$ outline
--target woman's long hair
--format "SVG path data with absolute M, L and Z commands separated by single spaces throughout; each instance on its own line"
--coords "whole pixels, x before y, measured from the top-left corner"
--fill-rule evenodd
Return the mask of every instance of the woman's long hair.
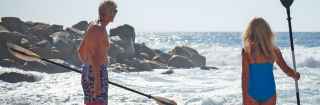
M 254 17 L 249 23 L 243 33 L 243 45 L 246 51 L 250 52 L 254 51 L 254 54 L 257 55 L 261 55 L 269 57 L 276 58 L 275 56 L 274 47 L 275 49 L 274 38 L 274 34 L 271 29 L 269 25 L 263 18 L 259 17 Z

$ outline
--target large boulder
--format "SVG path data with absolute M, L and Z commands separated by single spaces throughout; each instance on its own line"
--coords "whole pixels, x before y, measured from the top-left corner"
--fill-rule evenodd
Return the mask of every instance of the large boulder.
M 2 17 L 1 19 L 1 23 L 4 27 L 10 31 L 14 32 L 15 31 L 21 33 L 26 34 L 29 29 L 29 28 L 23 21 L 16 17 Z
M 156 53 L 155 55 L 154 49 L 153 51 L 152 49 L 148 47 L 143 43 L 142 44 L 136 43 L 135 45 L 136 55 L 137 57 L 146 59 L 151 60 L 155 57 Z
M 171 51 L 169 52 L 173 55 L 179 55 L 189 58 L 192 62 L 193 66 L 198 67 L 206 65 L 206 58 L 198 53 L 196 50 L 186 46 L 177 46 Z
M 78 65 L 80 64 L 77 54 L 77 44 L 76 46 L 70 37 L 69 39 L 70 35 L 69 33 L 64 31 L 59 31 L 61 32 L 56 32 L 49 36 L 53 39 L 53 48 L 56 49 L 56 50 L 59 55 L 56 55 L 55 59 L 56 58 L 62 59 L 68 62 L 73 64 Z
M 89 25 L 90 24 L 86 21 L 82 21 L 78 22 L 78 23 L 73 25 L 72 28 L 73 28 L 83 31 L 87 30 L 87 29 Z
M 115 40 L 111 38 L 111 41 L 121 46 L 125 51 L 118 56 L 120 58 L 127 58 L 134 57 L 135 55 L 135 48 L 134 44 L 135 40 L 135 32 L 133 27 L 129 25 L 125 24 L 125 25 L 120 26 L 116 28 L 111 29 L 110 32 L 110 37 L 118 36 L 119 37 L 118 40 Z
M 173 55 L 169 60 L 168 62 L 168 66 L 172 67 L 181 68 L 189 68 L 194 67 L 194 66 L 191 60 L 188 58 L 184 56 L 178 55 Z

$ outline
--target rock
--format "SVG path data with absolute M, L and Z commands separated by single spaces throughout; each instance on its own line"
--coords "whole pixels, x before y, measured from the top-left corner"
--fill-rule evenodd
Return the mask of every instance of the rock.
M 63 31 L 63 26 L 62 25 L 58 25 L 54 24 L 50 26 L 49 25 L 48 30 L 51 32 L 56 32 Z
M 85 32 L 75 28 L 70 28 L 70 27 L 66 29 L 66 33 L 67 32 L 71 35 L 70 38 L 75 40 L 79 40 L 83 38 L 81 37 L 83 37 Z
M 115 58 L 120 58 L 122 57 L 118 57 L 125 52 L 124 48 L 117 44 L 113 42 L 110 42 L 110 50 L 108 50 L 108 53 L 110 57 Z
M 186 46 L 176 46 L 170 53 L 173 55 L 179 55 L 184 56 L 190 59 L 195 67 L 197 67 L 204 66 L 206 63 L 206 58 L 198 53 L 196 50 Z
M 49 24 L 41 23 L 35 23 L 31 28 L 29 32 L 30 32 L 29 35 L 32 35 L 37 37 L 39 41 L 40 40 L 47 40 L 51 37 L 48 36 L 53 32 L 48 32 L 48 28 L 51 26 Z
M 26 21 L 25 23 L 28 27 L 32 27 L 37 23 L 35 23 L 31 21 Z
M 160 73 L 163 74 L 173 74 L 175 72 L 171 69 L 168 69 L 170 70 Z
M 54 48 L 53 44 L 46 40 L 41 40 L 43 41 L 40 41 L 33 45 L 30 49 L 31 50 L 45 58 L 58 58 L 62 59 L 64 55 L 63 53 L 59 53 L 62 51 L 59 51 L 55 46 Z
M 63 31 L 63 26 L 59 25 L 51 25 L 43 23 L 35 23 L 31 29 L 29 34 L 37 36 L 38 39 L 41 40 L 47 40 L 52 41 L 52 40 L 49 35 L 50 35 L 56 32 Z
M 9 32 L 9 30 L 5 28 L 5 27 L 0 24 L 0 32 Z
M 201 70 L 205 70 L 218 69 L 217 67 L 209 66 L 201 66 L 200 68 Z
M 14 32 L 15 31 L 21 33 L 26 34 L 29 29 L 29 27 L 22 21 L 18 18 L 16 17 L 2 17 L 1 19 L 1 23 L 4 27 L 10 31 Z
M 15 63 L 13 60 L 9 59 L 0 59 L 0 66 L 5 67 L 10 67 L 14 66 L 14 62 Z
M 16 44 L 21 45 L 21 42 L 23 38 L 24 38 L 26 37 L 22 34 L 15 32 L 0 32 L 0 53 L 1 51 L 0 55 L 0 59 L 9 58 L 14 58 L 9 52 L 7 47 L 6 44 L 7 43 L 9 42 L 12 43 Z
M 121 59 L 119 62 L 119 63 L 129 65 L 127 66 L 134 67 L 134 69 L 131 69 L 130 72 L 134 72 L 147 71 L 152 71 L 152 67 L 149 63 L 142 60 L 132 58 L 128 59 Z
M 61 43 L 66 43 L 67 44 L 72 42 L 72 40 L 71 42 L 69 38 L 70 34 L 69 33 L 64 31 L 59 31 L 61 32 L 56 32 L 50 35 L 51 39 L 52 37 L 53 44 L 56 44 L 57 45 Z M 62 45 L 61 47 L 63 47 Z
M 111 41 L 121 46 L 125 51 L 118 56 L 118 58 L 127 58 L 134 57 L 135 55 L 135 32 L 133 27 L 129 25 L 125 24 L 125 25 L 120 26 L 116 28 L 111 29 L 110 32 L 110 37 L 119 36 L 119 40 L 113 40 L 111 37 Z
M 192 61 L 186 57 L 184 56 L 178 55 L 174 55 L 169 59 L 168 64 L 168 66 L 172 67 L 181 68 L 189 68 L 194 67 Z
M 49 36 L 53 39 L 53 45 L 58 52 L 60 54 L 55 57 L 61 59 L 62 59 L 66 61 L 75 65 L 80 65 L 80 61 L 77 55 L 77 48 L 76 46 L 69 37 L 70 37 L 70 35 L 69 33 L 64 31 L 59 31 L 61 32 L 56 32 Z
M 154 50 L 156 54 L 156 56 L 151 60 L 155 61 L 165 64 L 167 64 L 169 59 L 170 59 L 171 55 L 163 52 L 159 50 Z
M 154 61 L 146 60 L 144 62 L 149 64 L 150 65 L 152 69 L 166 69 L 167 67 L 165 66 L 168 66 Z
M 108 68 L 108 70 L 112 71 L 113 72 L 129 72 L 129 68 L 126 64 L 114 63 L 115 64 L 110 64 Z
M 141 56 L 145 58 L 146 59 L 151 60 L 155 57 L 155 53 L 151 48 L 147 47 L 144 43 L 140 44 L 136 43 L 135 46 L 135 50 L 137 51 L 135 51 L 137 55 L 135 56 L 141 57 Z M 147 55 L 144 55 L 145 54 Z
M 34 71 L 47 73 L 51 74 L 52 73 L 57 73 L 70 72 L 70 70 L 56 65 L 50 63 L 42 62 L 44 63 L 34 62 L 26 62 L 25 64 L 17 67 L 18 68 L 28 71 Z M 66 65 L 68 64 L 66 63 L 60 63 Z
M 13 72 L 6 72 L 2 74 L 0 74 L 0 80 L 11 83 L 24 82 L 24 81 L 29 82 L 36 82 L 37 80 L 37 78 L 35 76 L 24 74 Z
M 82 31 L 88 30 L 87 29 L 89 25 L 90 24 L 86 21 L 81 21 L 76 24 L 71 27 Z

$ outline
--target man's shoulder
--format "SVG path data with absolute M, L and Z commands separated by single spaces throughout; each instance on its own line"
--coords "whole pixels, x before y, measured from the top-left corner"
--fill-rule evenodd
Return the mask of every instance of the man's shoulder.
M 101 27 L 98 23 L 94 22 L 90 22 L 89 26 L 88 27 L 87 31 L 100 31 L 101 29 Z

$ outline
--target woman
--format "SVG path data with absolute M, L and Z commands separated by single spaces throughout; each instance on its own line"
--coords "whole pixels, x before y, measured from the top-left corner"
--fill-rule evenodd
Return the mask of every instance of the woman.
M 297 72 L 296 72 L 286 64 L 279 49 L 274 43 L 274 35 L 270 28 L 269 24 L 262 18 L 256 17 L 251 20 L 243 34 L 243 41 L 244 47 L 242 51 L 242 83 L 243 97 L 244 105 L 276 105 L 276 88 L 273 73 L 273 63 L 276 62 L 283 71 L 290 77 L 298 81 L 301 75 Z
M 82 68 L 82 74 L 81 83 L 83 88 L 84 94 L 84 105 L 108 105 L 108 76 L 107 67 L 108 61 L 107 57 L 109 48 L 109 41 L 107 33 L 105 28 L 111 21 L 112 23 L 117 12 L 117 7 L 114 1 L 103 1 L 99 7 L 99 18 L 97 22 L 90 23 L 90 24 L 87 30 L 79 48 L 79 57 L 82 63 L 83 63 Z

